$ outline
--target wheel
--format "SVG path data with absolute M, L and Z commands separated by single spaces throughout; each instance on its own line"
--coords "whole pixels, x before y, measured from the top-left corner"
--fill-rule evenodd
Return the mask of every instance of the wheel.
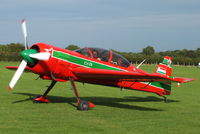
M 77 109 L 83 111 L 87 111 L 89 109 L 89 105 L 87 101 L 83 100 L 79 100 L 81 101 L 78 103 Z

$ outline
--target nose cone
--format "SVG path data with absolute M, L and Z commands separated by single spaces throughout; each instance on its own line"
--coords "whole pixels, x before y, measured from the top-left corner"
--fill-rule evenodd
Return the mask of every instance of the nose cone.
M 37 61 L 29 56 L 31 54 L 36 54 L 37 52 L 37 50 L 33 49 L 29 49 L 22 51 L 20 54 L 24 60 L 28 62 L 29 63 L 33 64 Z

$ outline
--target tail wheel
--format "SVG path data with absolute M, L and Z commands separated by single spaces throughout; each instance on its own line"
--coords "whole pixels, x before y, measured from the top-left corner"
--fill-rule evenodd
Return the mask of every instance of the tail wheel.
M 89 109 L 89 105 L 87 101 L 83 100 L 80 100 L 78 104 L 77 109 L 83 111 L 87 111 Z

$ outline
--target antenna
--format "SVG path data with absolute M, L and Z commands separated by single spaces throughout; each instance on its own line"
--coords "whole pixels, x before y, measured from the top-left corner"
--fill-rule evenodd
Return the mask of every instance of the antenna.
M 139 68 L 146 60 L 145 58 L 136 68 Z

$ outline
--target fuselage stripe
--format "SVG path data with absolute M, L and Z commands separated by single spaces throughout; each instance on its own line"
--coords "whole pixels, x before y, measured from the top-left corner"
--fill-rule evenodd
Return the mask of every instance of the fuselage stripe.
M 99 63 L 91 60 L 86 59 L 76 56 L 68 54 L 63 52 L 57 51 L 54 50 L 52 53 L 52 57 L 57 58 L 61 60 L 65 61 L 78 65 L 89 68 L 105 69 L 110 70 L 124 71 L 128 71 L 126 70 L 114 67 L 104 64 Z

